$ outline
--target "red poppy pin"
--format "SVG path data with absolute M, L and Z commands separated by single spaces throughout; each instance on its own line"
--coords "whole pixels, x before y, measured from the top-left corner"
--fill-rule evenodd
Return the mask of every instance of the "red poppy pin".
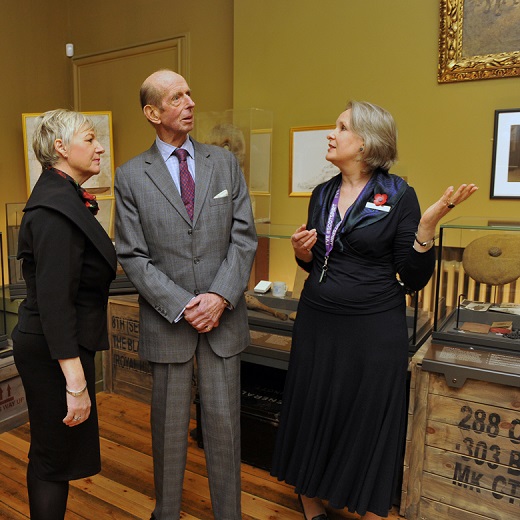
M 96 195 L 90 193 L 83 188 L 80 188 L 79 191 L 81 197 L 86 207 L 95 215 L 98 213 L 99 207 L 98 203 L 96 199 Z
M 374 204 L 377 206 L 381 206 L 385 204 L 388 198 L 388 195 L 386 194 L 376 194 L 374 197 Z
M 82 196 L 85 201 L 89 201 L 96 200 L 96 195 L 93 195 L 85 190 L 82 192 Z

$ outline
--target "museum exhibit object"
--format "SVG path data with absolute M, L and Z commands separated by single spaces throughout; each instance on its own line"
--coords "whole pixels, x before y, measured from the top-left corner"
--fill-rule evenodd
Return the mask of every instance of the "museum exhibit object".
M 518 280 L 520 276 L 520 222 L 480 217 L 462 217 L 441 225 L 440 229 L 436 281 L 436 301 L 433 343 L 504 352 L 520 352 L 520 288 Z

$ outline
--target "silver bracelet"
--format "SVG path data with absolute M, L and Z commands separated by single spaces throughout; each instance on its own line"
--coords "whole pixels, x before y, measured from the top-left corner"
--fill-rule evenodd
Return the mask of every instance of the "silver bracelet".
M 80 396 L 86 391 L 87 387 L 87 383 L 85 381 L 85 387 L 78 391 L 74 391 L 70 390 L 66 385 L 66 392 L 70 395 L 74 397 L 78 397 Z
M 420 246 L 425 247 L 432 247 L 437 237 L 438 236 L 435 236 L 431 239 L 425 242 L 421 242 L 419 241 L 417 235 L 417 231 L 415 234 L 415 240 Z

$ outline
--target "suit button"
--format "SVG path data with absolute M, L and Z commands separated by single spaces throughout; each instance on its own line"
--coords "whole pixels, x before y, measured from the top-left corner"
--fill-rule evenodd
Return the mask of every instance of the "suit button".
M 192 235 L 193 231 L 194 230 L 190 229 L 188 231 L 188 235 Z
M 195 258 L 194 260 L 194 264 L 198 264 L 200 261 L 200 259 L 199 258 Z
M 196 296 L 200 294 L 200 291 L 199 290 L 195 290 L 194 293 Z

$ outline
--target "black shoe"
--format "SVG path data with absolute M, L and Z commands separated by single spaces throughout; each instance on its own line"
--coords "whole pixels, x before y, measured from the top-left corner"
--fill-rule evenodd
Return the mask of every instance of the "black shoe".
M 329 520 L 327 515 L 323 513 L 323 514 L 318 515 L 313 517 L 309 520 Z M 300 495 L 298 493 L 298 498 L 303 514 L 305 520 L 308 520 L 306 515 L 305 513 L 305 509 Z

